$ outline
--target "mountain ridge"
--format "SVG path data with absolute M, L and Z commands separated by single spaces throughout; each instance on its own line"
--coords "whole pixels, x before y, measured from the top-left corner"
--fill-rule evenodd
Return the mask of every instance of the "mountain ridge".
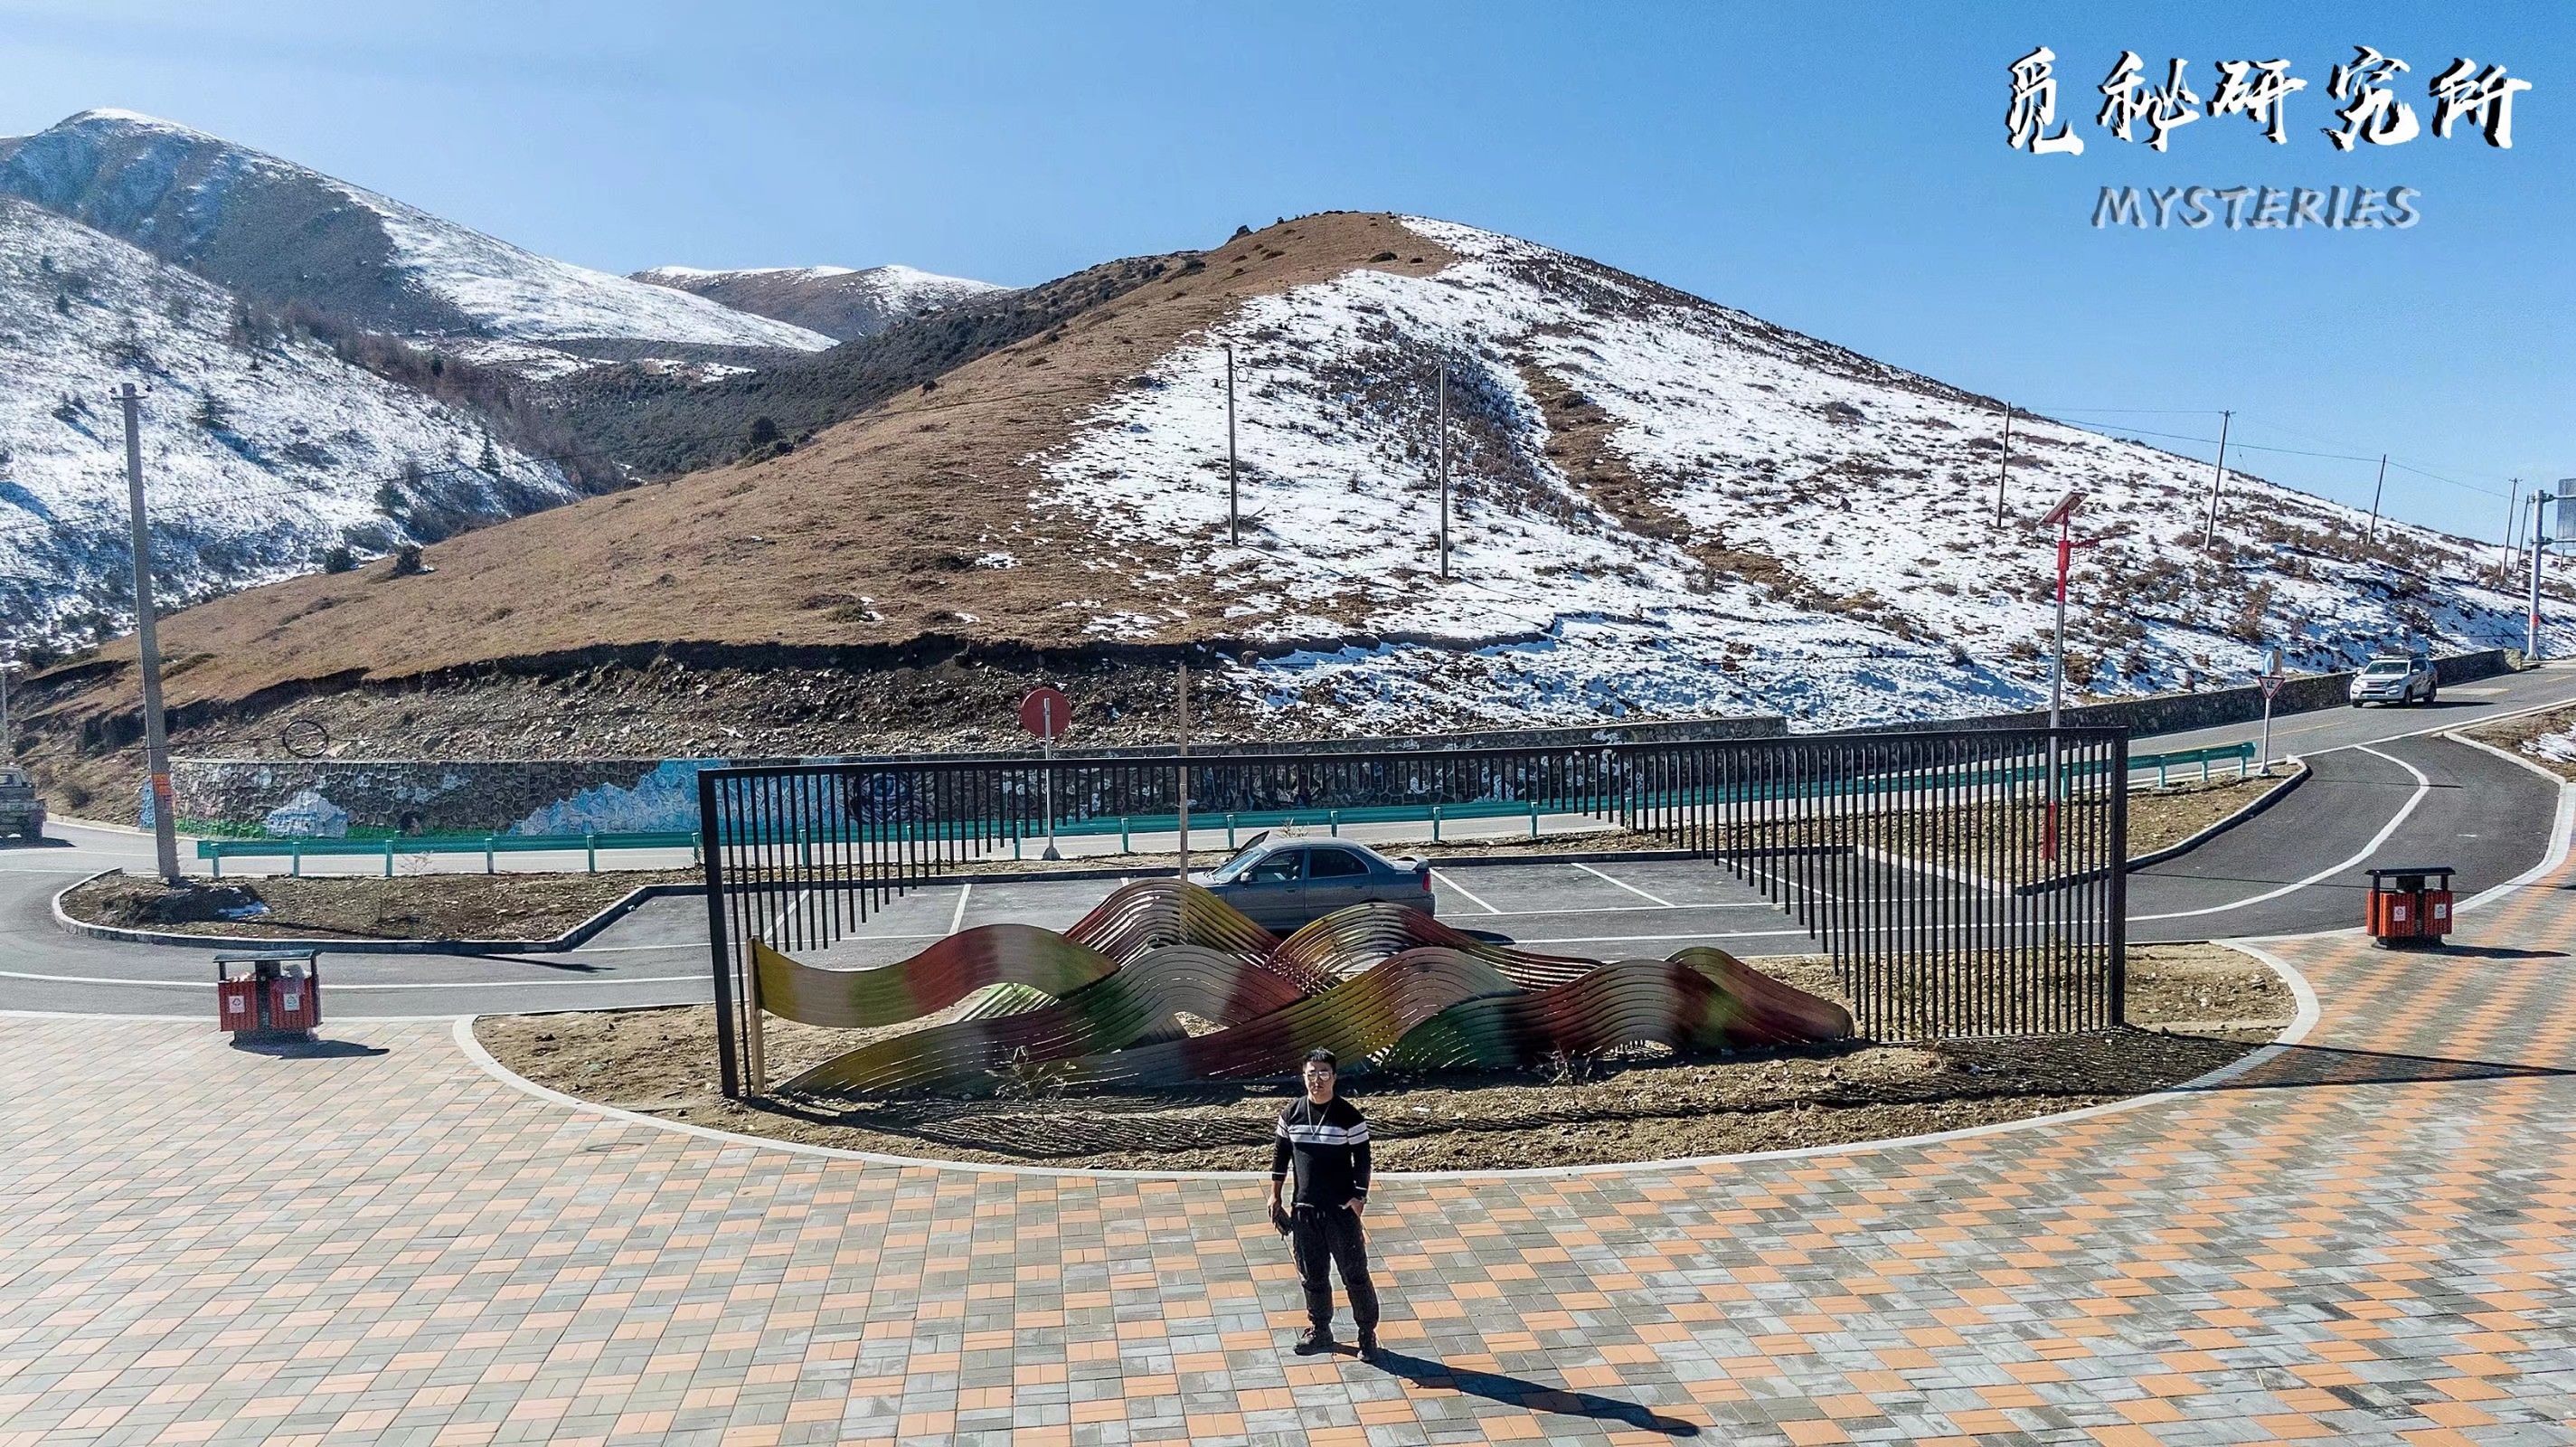
M 680 344 L 822 350 L 831 338 L 689 295 L 544 257 L 311 168 L 174 123 L 128 111 L 101 109 L 79 113 L 11 145 L 0 159 L 0 190 L 135 244 L 258 301 L 317 305 L 369 329 L 407 337 L 558 343 L 624 338 Z
M 970 297 L 1005 289 L 989 283 L 931 273 L 896 263 L 860 269 L 834 265 L 718 270 L 666 265 L 631 273 L 629 279 L 704 297 L 724 305 L 811 330 L 844 342 L 881 333 L 897 321 L 924 314 Z

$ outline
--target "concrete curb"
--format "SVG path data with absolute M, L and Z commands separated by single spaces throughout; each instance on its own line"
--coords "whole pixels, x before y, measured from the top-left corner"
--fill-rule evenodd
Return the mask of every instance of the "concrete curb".
M 64 908 L 63 899 L 74 890 L 120 870 L 104 870 L 77 881 L 52 896 L 50 906 L 55 925 L 68 933 L 111 941 L 199 949 L 314 949 L 344 953 L 489 955 L 557 953 L 573 950 L 650 899 L 703 893 L 703 885 L 659 883 L 640 886 L 562 934 L 546 940 L 385 940 L 381 939 L 206 935 L 102 925 L 72 917 Z
M 2127 872 L 2133 872 L 2178 857 L 2264 813 L 2307 781 L 2312 776 L 2312 768 L 2302 759 L 2297 759 L 2295 772 L 2254 801 L 2177 843 L 2127 860 Z
M 2312 768 L 2301 758 L 2295 772 L 2257 799 L 2181 841 L 2152 852 L 2127 859 L 2123 873 L 2132 873 L 2177 858 L 2269 810 L 2311 776 Z M 2025 897 L 2100 880 L 2107 871 L 2096 869 L 2015 887 L 2014 893 Z

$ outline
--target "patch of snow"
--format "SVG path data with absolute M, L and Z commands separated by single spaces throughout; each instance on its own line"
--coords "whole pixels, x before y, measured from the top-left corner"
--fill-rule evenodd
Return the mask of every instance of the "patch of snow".
M 399 264 L 425 289 L 447 299 L 497 336 L 521 339 L 622 338 L 819 351 L 836 344 L 822 334 L 730 308 L 683 291 L 653 286 L 542 256 L 360 188 L 347 186 L 351 198 L 375 211 L 396 246 Z
M 0 197 L 0 613 L 26 634 L 88 633 L 100 621 L 119 631 L 131 625 L 123 428 L 115 389 L 129 380 L 141 389 L 143 453 L 163 605 L 172 607 L 230 588 L 315 570 L 324 548 L 345 542 L 363 556 L 417 540 L 406 519 L 423 512 L 495 517 L 531 511 L 575 496 L 558 469 L 489 438 L 473 416 L 343 362 L 325 346 L 301 340 L 243 342 L 231 335 L 231 295 L 120 240 L 26 203 Z
M 2425 575 L 2301 550 L 2297 536 L 2358 535 L 2358 511 L 2230 471 L 2221 526 L 2230 561 L 2198 547 L 2209 464 L 2042 419 L 2016 420 L 2007 532 L 1993 528 L 1997 410 L 1957 390 L 1552 250 L 1448 222 L 1405 221 L 1458 259 L 1425 278 L 1365 269 L 1247 301 L 1085 418 L 1067 444 L 1044 456 L 1037 505 L 1088 520 L 1092 541 L 1076 562 L 1123 575 L 1132 596 L 1100 605 L 1085 631 L 1109 639 L 1151 639 L 1172 625 L 1168 586 L 1118 556 L 1140 542 L 1179 547 L 1180 572 L 1218 595 L 1227 635 L 1271 644 L 1386 638 L 1385 646 L 1313 648 L 1233 671 L 1246 695 L 1385 730 L 1519 720 L 1568 723 L 1635 713 L 1778 712 L 1821 727 L 2044 705 L 2052 548 L 2034 523 L 2065 489 L 2084 487 L 2083 531 L 2110 540 L 2079 562 L 2069 650 L 2090 664 L 2077 686 L 2109 696 L 2250 681 L 2268 642 L 2287 642 L 2294 669 L 2342 668 L 2410 633 L 2463 649 L 2520 641 L 2513 596 L 2477 581 L 2482 559 L 2461 539 L 2381 520 L 2381 539 L 2415 550 Z M 1440 580 L 1432 381 L 1444 365 L 1451 380 L 1451 581 Z M 1244 547 L 1226 544 L 1225 344 L 1235 347 Z

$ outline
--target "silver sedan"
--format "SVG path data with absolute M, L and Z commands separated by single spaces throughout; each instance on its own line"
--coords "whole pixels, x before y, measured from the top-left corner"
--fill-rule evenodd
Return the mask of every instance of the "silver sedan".
M 1284 932 L 1351 904 L 1380 901 L 1402 904 L 1429 915 L 1435 912 L 1428 863 L 1410 858 L 1390 859 L 1363 845 L 1340 840 L 1261 835 L 1254 838 L 1214 870 L 1193 873 L 1190 878 L 1266 928 Z

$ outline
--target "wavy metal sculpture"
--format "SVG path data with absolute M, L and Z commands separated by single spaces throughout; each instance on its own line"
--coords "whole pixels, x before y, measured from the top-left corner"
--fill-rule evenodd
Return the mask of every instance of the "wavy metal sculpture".
M 1025 1050 L 1027 1060 L 1045 1061 L 1166 1041 L 1182 1034 L 1176 1018 L 1182 1012 L 1223 1026 L 1237 1025 L 1295 1004 L 1307 993 L 1289 979 L 1201 946 L 1172 944 L 1060 999 L 1043 1001 L 1037 1008 L 993 1018 L 956 1021 L 881 1041 L 834 1058 L 787 1082 L 785 1089 L 813 1094 L 965 1089 L 983 1083 L 987 1073 Z
M 967 929 L 892 967 L 852 970 L 822 968 L 800 962 L 755 939 L 753 949 L 761 1005 L 771 1013 L 806 1024 L 844 1028 L 869 1028 L 901 1023 L 944 1009 L 978 990 L 997 984 L 1027 985 L 1057 997 L 1117 972 L 1120 963 L 1097 949 L 1042 928 L 1019 924 L 995 924 Z
M 1841 1007 L 1763 976 L 1719 950 L 1692 947 L 1666 960 L 1629 960 L 1605 964 L 1576 980 L 1547 990 L 1463 1002 L 1405 1034 L 1386 1058 L 1390 1066 L 1413 1069 L 1494 1068 L 1536 1065 L 1554 1053 L 1595 1054 L 1625 1045 L 1656 1044 L 1683 1051 L 1835 1039 L 1849 1036 L 1851 1020 Z
M 1307 969 L 1331 979 L 1346 978 L 1394 954 L 1417 948 L 1446 948 L 1486 961 L 1516 984 L 1530 988 L 1565 983 L 1598 967 L 1598 961 L 1522 950 L 1485 942 L 1410 907 L 1386 902 L 1373 902 L 1339 910 L 1307 924 L 1282 941 L 1273 957 L 1274 966 Z
M 1660 959 L 1602 963 L 1487 944 L 1400 905 L 1363 905 L 1325 916 L 1281 941 L 1201 888 L 1166 879 L 1124 886 L 1062 935 L 1029 926 L 996 924 L 962 932 L 901 963 L 868 970 L 818 969 L 755 943 L 763 1006 L 787 1018 L 825 1026 L 878 1026 L 921 1017 L 995 985 L 1006 985 L 957 1020 L 874 1043 L 830 1060 L 787 1082 L 787 1090 L 816 1094 L 976 1089 L 1007 1060 L 1062 1061 L 1067 1084 L 1147 1086 L 1289 1074 L 1312 1048 L 1418 1069 L 1528 1065 L 1559 1051 L 1582 1054 L 1649 1042 L 1683 1050 L 1845 1038 L 1852 1020 L 1841 1007 L 1757 973 L 1723 951 L 1698 946 Z M 1183 1013 L 1221 1027 L 1203 1035 L 1182 1035 Z

